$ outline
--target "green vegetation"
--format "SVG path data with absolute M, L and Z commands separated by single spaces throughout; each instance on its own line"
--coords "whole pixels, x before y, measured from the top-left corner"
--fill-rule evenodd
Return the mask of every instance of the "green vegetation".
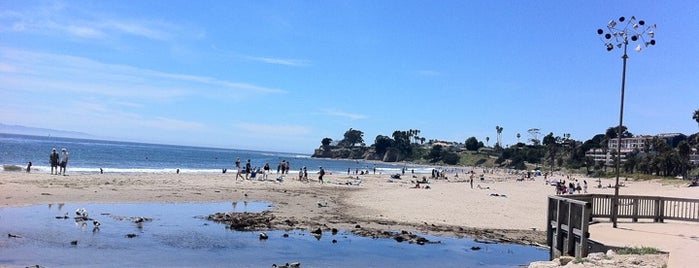
M 632 254 L 639 255 L 654 254 L 658 254 L 665 253 L 658 249 L 650 247 L 627 247 L 617 250 L 618 255 L 619 254 L 624 255 L 628 255 Z
M 501 141 L 503 127 L 495 126 L 497 140 L 493 146 L 489 146 L 490 137 L 485 137 L 485 144 L 472 136 L 462 142 L 444 141 L 422 137 L 420 130 L 412 129 L 405 131 L 397 130 L 390 136 L 379 135 L 374 138 L 374 143 L 368 146 L 364 142 L 364 132 L 350 128 L 345 134 L 343 138 L 334 145 L 332 138 L 323 138 L 319 149 L 314 153 L 314 157 L 344 158 L 377 160 L 389 162 L 406 161 L 423 164 L 455 165 L 511 168 L 520 170 L 531 169 L 541 169 L 545 171 L 567 170 L 602 177 L 615 176 L 618 158 L 615 147 L 616 137 L 629 138 L 635 137 L 625 126 L 608 128 L 604 133 L 598 134 L 585 141 L 574 140 L 567 132 L 558 136 L 551 132 L 539 139 L 539 128 L 528 129 L 531 138 L 525 142 L 520 142 L 521 134 L 517 133 L 517 144 L 504 146 Z M 699 132 L 688 136 L 681 134 L 666 136 L 642 137 L 644 143 L 625 155 L 625 159 L 620 165 L 620 172 L 624 177 L 638 179 L 656 179 L 660 177 L 674 178 L 681 175 L 686 178 L 699 176 L 699 167 L 690 163 L 690 156 L 699 146 Z M 604 160 L 597 161 L 591 156 L 591 152 L 601 155 L 610 155 L 612 160 L 608 162 Z M 692 117 L 699 125 L 699 109 L 694 112 Z

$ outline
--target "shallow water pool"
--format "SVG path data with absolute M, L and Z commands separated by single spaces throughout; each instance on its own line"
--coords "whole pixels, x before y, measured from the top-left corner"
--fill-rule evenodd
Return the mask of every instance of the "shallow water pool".
M 259 232 L 240 232 L 226 229 L 225 225 L 206 220 L 206 216 L 218 212 L 251 212 L 262 211 L 270 206 L 266 203 L 231 202 L 227 203 L 186 203 L 168 204 L 162 203 L 116 204 L 56 204 L 6 208 L 0 208 L 0 266 L 87 267 L 269 267 L 290 262 L 300 262 L 302 267 L 516 267 L 537 260 L 548 259 L 548 250 L 530 246 L 477 243 L 473 240 L 430 236 L 425 237 L 442 243 L 423 245 L 400 243 L 392 239 L 374 239 L 357 236 L 347 231 L 341 231 L 335 235 L 326 232 L 318 239 L 306 231 L 265 231 L 269 236 L 269 240 L 259 240 Z M 99 221 L 100 225 L 96 229 L 92 221 L 78 222 L 74 221 L 75 211 L 83 207 L 92 219 Z M 136 223 L 139 216 L 144 218 L 144 222 Z M 59 218 L 68 214 L 68 219 Z

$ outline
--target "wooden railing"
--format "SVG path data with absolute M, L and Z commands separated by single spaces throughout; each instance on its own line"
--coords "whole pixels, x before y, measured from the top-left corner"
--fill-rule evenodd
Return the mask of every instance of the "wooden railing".
M 547 243 L 550 248 L 550 259 L 565 255 L 579 257 L 586 257 L 590 250 L 588 229 L 591 221 L 595 218 L 607 218 L 612 219 L 612 214 L 614 195 L 591 194 L 583 195 L 569 195 L 549 196 L 548 200 L 547 233 Z M 664 220 L 674 220 L 699 222 L 699 199 L 674 198 L 668 197 L 620 195 L 617 219 L 631 219 L 634 223 L 641 219 L 650 219 L 656 222 L 664 222 Z
M 674 220 L 699 222 L 699 199 L 693 199 L 651 196 L 620 195 L 617 219 L 631 219 L 634 223 L 641 219 L 651 219 L 655 222 L 664 222 L 664 220 Z M 573 195 L 565 196 L 568 198 L 592 203 L 591 218 L 608 218 L 611 220 L 614 195 L 592 194 L 586 195 Z
M 588 241 L 589 235 L 588 231 L 590 215 L 592 210 L 590 202 L 571 199 L 561 196 L 549 196 L 548 203 L 547 240 L 550 250 L 550 255 L 551 259 L 556 257 L 565 255 L 579 257 L 586 257 L 588 253 Z

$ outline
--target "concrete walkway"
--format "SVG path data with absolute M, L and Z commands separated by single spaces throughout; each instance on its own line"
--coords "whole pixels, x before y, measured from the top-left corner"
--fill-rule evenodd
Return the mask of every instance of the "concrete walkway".
M 672 268 L 699 267 L 699 223 L 672 221 L 667 221 L 664 223 L 642 222 L 638 223 L 624 222 L 618 222 L 618 228 L 612 228 L 612 222 L 606 222 L 594 224 L 589 227 L 590 239 L 608 246 L 623 247 L 653 247 L 669 253 L 669 260 L 668 267 Z

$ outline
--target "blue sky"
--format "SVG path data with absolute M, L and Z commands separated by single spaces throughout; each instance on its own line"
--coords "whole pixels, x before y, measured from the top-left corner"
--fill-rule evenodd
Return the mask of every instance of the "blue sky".
M 699 106 L 699 1 L 248 1 L 0 1 L 0 6 L 0 123 L 83 132 L 109 139 L 231 148 L 311 153 L 325 136 L 338 140 L 349 127 L 363 131 L 368 145 L 379 135 L 391 136 L 394 130 L 419 129 L 425 138 L 462 142 L 471 136 L 494 143 L 497 125 L 502 126 L 503 144 L 515 144 L 517 132 L 527 139 L 527 129 L 540 128 L 542 134 L 571 134 L 571 138 L 584 141 L 618 123 L 622 66 L 621 49 L 608 52 L 595 31 L 620 16 L 634 16 L 656 25 L 656 45 L 639 53 L 629 50 L 624 123 L 633 134 L 681 133 L 692 134 L 699 130 L 691 115 Z

